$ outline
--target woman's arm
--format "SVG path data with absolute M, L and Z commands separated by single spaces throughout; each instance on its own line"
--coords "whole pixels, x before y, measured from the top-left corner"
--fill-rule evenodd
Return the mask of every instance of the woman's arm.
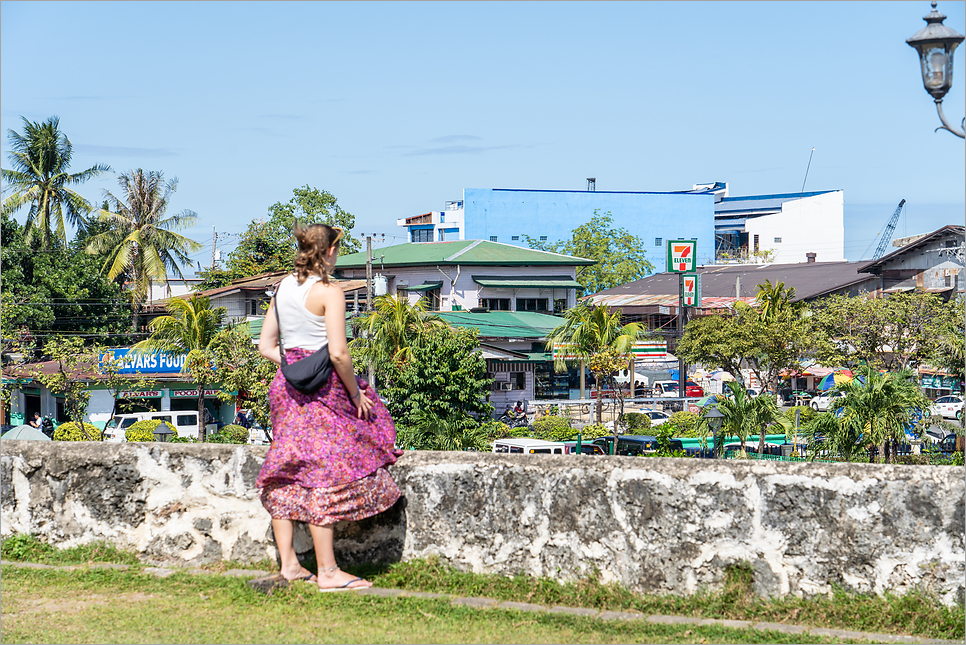
M 372 402 L 358 386 L 346 338 L 345 303 L 345 294 L 340 287 L 319 282 L 312 288 L 306 301 L 306 308 L 315 315 L 324 315 L 328 340 L 329 355 L 333 366 L 347 390 L 350 399 L 357 408 L 359 418 L 369 418 Z
M 280 366 L 281 362 L 279 344 L 279 332 L 278 323 L 274 312 L 275 302 L 274 297 L 271 302 L 265 318 L 264 318 L 259 340 L 259 352 L 262 356 Z

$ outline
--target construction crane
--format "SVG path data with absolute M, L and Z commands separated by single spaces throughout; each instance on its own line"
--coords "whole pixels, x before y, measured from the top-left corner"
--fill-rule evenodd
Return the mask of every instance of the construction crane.
M 899 216 L 906 200 L 902 199 L 891 217 L 882 234 L 881 239 L 872 259 L 874 261 L 879 259 L 883 256 L 888 245 L 891 241 Z

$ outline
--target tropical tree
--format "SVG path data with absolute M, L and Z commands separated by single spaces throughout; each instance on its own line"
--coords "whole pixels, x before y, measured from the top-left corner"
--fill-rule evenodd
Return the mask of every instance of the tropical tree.
M 398 436 L 400 446 L 406 449 L 452 451 L 486 451 L 489 447 L 489 439 L 483 427 L 468 417 L 439 417 L 431 414 L 417 413 L 411 420 L 411 425 L 402 429 Z
M 50 249 L 55 239 L 67 245 L 66 223 L 81 229 L 85 224 L 85 217 L 92 209 L 90 203 L 71 188 L 110 170 L 110 166 L 97 164 L 81 172 L 72 174 L 68 172 L 72 156 L 72 145 L 67 136 L 59 131 L 59 117 L 53 116 L 42 123 L 32 122 L 22 116 L 23 133 L 8 130 L 11 149 L 9 156 L 14 170 L 2 169 L 2 177 L 11 195 L 3 201 L 2 212 L 9 215 L 30 204 L 26 222 L 28 244 L 36 235 L 43 249 Z
M 757 417 L 753 398 L 749 396 L 741 381 L 729 381 L 726 385 L 730 392 L 730 396 L 720 398 L 717 403 L 718 410 L 724 415 L 721 427 L 721 431 L 725 437 L 730 436 L 737 436 L 740 441 L 742 453 L 744 452 L 747 437 L 755 430 Z
M 565 369 L 566 364 L 578 361 L 588 366 L 594 376 L 597 395 L 597 423 L 602 423 L 602 387 L 604 380 L 627 366 L 628 356 L 635 342 L 646 336 L 646 328 L 639 323 L 622 324 L 622 316 L 619 310 L 613 312 L 606 306 L 592 307 L 582 303 L 564 313 L 564 322 L 548 335 L 548 346 L 559 343 L 565 346 L 566 354 L 561 352 L 555 360 L 555 370 Z
M 169 217 L 166 212 L 171 197 L 177 188 L 177 178 L 165 183 L 162 172 L 151 171 L 147 172 L 140 169 L 121 174 L 117 180 L 123 192 L 120 198 L 105 190 L 106 207 L 98 211 L 98 220 L 111 226 L 107 231 L 91 237 L 87 253 L 105 255 L 102 271 L 107 271 L 110 280 L 123 276 L 132 282 L 135 303 L 134 324 L 137 330 L 138 306 L 147 300 L 149 286 L 152 281 L 162 281 L 167 284 L 168 270 L 183 278 L 179 264 L 189 262 L 189 253 L 201 248 L 200 244 L 175 232 L 192 226 L 197 220 L 197 215 L 188 209 Z
M 437 316 L 427 312 L 425 298 L 412 305 L 407 297 L 386 296 L 374 300 L 374 309 L 356 320 L 357 336 L 350 342 L 350 347 L 362 365 L 373 365 L 377 367 L 380 374 L 384 376 L 386 366 L 392 364 L 398 366 L 407 361 L 411 353 L 411 346 L 413 341 L 434 327 L 445 327 L 446 323 Z
M 209 353 L 213 360 L 216 380 L 223 386 L 218 396 L 220 400 L 235 403 L 236 407 L 250 410 L 256 421 L 264 427 L 269 427 L 269 414 L 268 391 L 278 369 L 277 365 L 261 356 L 252 340 L 248 322 L 237 325 L 231 325 L 220 330 L 209 345 Z
M 863 444 L 871 446 L 878 446 L 880 455 L 887 464 L 890 460 L 889 448 L 890 444 L 904 441 L 907 428 L 911 430 L 927 415 L 931 403 L 919 387 L 914 370 L 906 369 L 890 373 L 882 373 L 870 366 L 864 366 L 856 369 L 856 378 L 836 386 L 833 390 L 845 393 L 844 397 L 836 399 L 833 404 L 833 411 L 841 410 L 838 422 L 853 432 L 861 432 Z
M 187 356 L 182 370 L 198 387 L 198 404 L 199 424 L 204 424 L 204 389 L 216 379 L 211 346 L 227 313 L 224 307 L 212 307 L 209 298 L 201 296 L 195 296 L 188 300 L 177 298 L 171 299 L 167 305 L 168 315 L 159 317 L 149 322 L 150 337 L 132 346 L 134 352 L 160 351 L 170 356 Z
M 839 456 L 847 461 L 856 461 L 865 452 L 866 446 L 863 441 L 864 437 L 863 429 L 856 424 L 851 423 L 843 424 L 834 412 L 825 412 L 817 415 L 802 426 L 802 433 L 806 438 L 808 449 L 813 459 L 823 452 L 827 452 Z
M 794 287 L 786 287 L 784 282 L 780 281 L 772 285 L 769 279 L 765 279 L 764 283 L 757 284 L 756 302 L 763 320 L 768 321 L 776 320 L 783 312 L 790 310 L 797 312 L 804 306 L 804 302 L 792 303 L 796 293 Z

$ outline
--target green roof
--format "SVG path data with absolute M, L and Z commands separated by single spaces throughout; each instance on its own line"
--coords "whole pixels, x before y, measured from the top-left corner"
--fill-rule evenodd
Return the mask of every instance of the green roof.
M 442 286 L 442 281 L 435 281 L 433 282 L 425 282 L 421 284 L 413 286 L 405 287 L 410 291 L 427 291 L 436 289 L 440 289 Z
M 263 326 L 264 318 L 254 319 L 248 320 L 242 323 L 236 323 L 236 326 L 240 324 L 249 324 L 250 335 L 253 340 L 259 338 Z M 351 328 L 349 321 L 352 315 L 351 312 L 346 311 L 347 329 L 347 338 L 352 339 Z
M 452 326 L 478 329 L 481 337 L 497 338 L 544 339 L 554 329 L 564 322 L 562 318 L 550 315 L 531 312 L 521 312 L 493 311 L 481 313 L 476 313 L 465 311 L 455 311 L 453 312 L 433 312 Z
M 568 276 L 482 276 L 472 275 L 473 281 L 484 287 L 507 288 L 580 288 L 581 286 L 577 281 Z
M 462 240 L 458 241 L 415 243 L 406 243 L 373 250 L 373 267 L 380 270 L 384 267 L 439 265 L 550 266 L 576 266 L 593 265 L 595 261 L 501 243 L 481 240 Z M 338 257 L 336 271 L 347 269 L 357 269 L 366 267 L 366 252 L 359 252 Z

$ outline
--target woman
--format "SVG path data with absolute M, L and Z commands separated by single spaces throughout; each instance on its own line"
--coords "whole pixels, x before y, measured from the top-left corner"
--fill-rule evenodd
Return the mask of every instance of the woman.
M 294 227 L 299 249 L 294 272 L 281 281 L 264 320 L 259 343 L 259 353 L 280 365 L 279 326 L 287 363 L 291 364 L 327 345 L 333 370 L 328 382 L 313 394 L 304 394 L 293 388 L 279 369 L 271 385 L 269 395 L 273 441 L 257 480 L 262 503 L 271 515 L 274 532 L 281 559 L 281 575 L 287 580 L 316 581 L 321 592 L 369 587 L 372 583 L 339 570 L 333 551 L 333 523 L 340 521 L 355 521 L 383 512 L 393 505 L 401 495 L 387 468 L 401 453 L 394 450 L 395 430 L 389 413 L 366 381 L 355 376 L 346 340 L 345 295 L 341 288 L 330 283 L 328 277 L 336 262 L 342 230 L 317 223 L 307 227 Z M 309 523 L 319 569 L 317 578 L 300 565 L 293 547 L 293 520 Z

